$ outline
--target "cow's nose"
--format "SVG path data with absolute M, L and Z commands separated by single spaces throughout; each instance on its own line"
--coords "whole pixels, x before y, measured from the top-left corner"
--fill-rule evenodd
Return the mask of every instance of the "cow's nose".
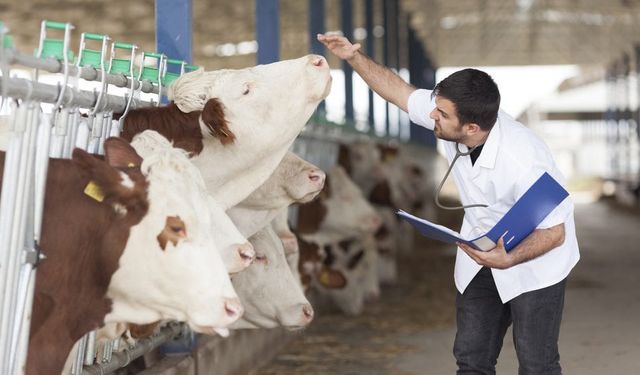
M 309 304 L 305 304 L 302 306 L 303 320 L 305 324 L 309 324 L 313 319 L 314 315 L 314 311 L 311 305 Z
M 316 55 L 312 55 L 310 60 L 311 64 L 317 67 L 323 67 L 321 66 L 328 64 L 323 56 Z
M 239 299 L 237 298 L 227 298 L 224 302 L 224 309 L 226 318 L 229 320 L 229 324 L 234 321 L 238 319 L 243 314 L 244 310 Z
M 309 172 L 309 176 L 308 176 L 311 181 L 320 185 L 324 183 L 325 178 L 325 174 L 323 171 L 314 169 Z
M 247 242 L 238 246 L 237 249 L 242 264 L 245 268 L 249 266 L 253 261 L 255 258 L 255 251 L 251 243 Z

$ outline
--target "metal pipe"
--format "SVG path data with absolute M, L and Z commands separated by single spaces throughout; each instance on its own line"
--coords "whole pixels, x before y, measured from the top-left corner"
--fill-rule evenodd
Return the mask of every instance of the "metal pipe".
M 130 350 L 128 349 L 122 352 L 116 352 L 112 354 L 111 362 L 105 363 L 101 363 L 83 367 L 82 375 L 100 375 L 112 372 L 128 365 L 133 360 L 149 352 L 164 343 L 178 336 L 183 331 L 183 324 L 173 322 L 162 328 L 158 334 L 148 338 L 139 340 L 134 348 Z
M 46 71 L 52 73 L 62 73 L 64 70 L 64 64 L 54 58 L 39 58 L 13 50 L 5 49 L 4 54 L 5 61 L 10 65 L 15 64 Z M 106 83 L 119 87 L 131 87 L 133 83 L 134 90 L 140 88 L 142 92 L 158 94 L 158 87 L 146 80 L 140 81 L 127 77 L 122 74 L 112 74 L 106 73 L 105 78 Z M 69 75 L 77 75 L 81 78 L 88 81 L 102 81 L 102 73 L 94 68 L 89 66 L 85 67 L 79 67 L 67 63 Z M 161 94 L 166 95 L 166 89 L 164 89 Z
M 0 80 L 0 90 L 6 89 L 7 95 L 13 97 L 21 99 L 30 99 L 34 101 L 50 103 L 55 103 L 58 97 L 59 91 L 58 87 L 42 83 L 32 82 L 31 80 L 12 77 L 5 81 Z M 69 89 L 63 95 L 64 101 L 69 106 L 74 106 L 86 108 L 92 108 L 96 101 L 96 93 L 83 90 L 80 90 L 73 95 Z M 124 111 L 126 107 L 126 99 L 118 96 L 110 95 L 106 95 L 103 100 L 103 110 L 107 110 L 116 113 L 120 113 Z M 148 102 L 134 99 L 133 107 L 142 107 L 151 106 L 152 104 Z M 8 87 L 4 87 L 5 82 Z
M 26 262 L 27 251 L 34 249 L 34 226 L 36 202 L 36 189 L 37 178 L 35 172 L 38 164 L 36 160 L 38 129 L 43 126 L 49 128 L 47 119 L 40 116 L 39 109 L 35 108 L 31 126 L 33 130 L 28 139 L 26 154 L 26 163 L 24 185 L 25 192 L 22 198 L 22 213 L 18 225 L 20 226 L 14 255 L 15 259 L 14 267 L 15 271 L 15 287 L 12 305 L 13 319 L 11 348 L 9 362 L 11 373 L 15 373 L 17 366 L 18 359 L 24 358 L 19 351 L 21 347 L 21 340 L 28 340 L 21 335 L 26 332 L 21 328 L 25 323 L 24 319 L 25 313 L 30 315 L 31 311 L 26 311 L 26 305 L 31 298 L 28 294 L 31 289 L 29 285 L 31 278 L 31 265 Z
M 92 365 L 96 357 L 96 332 L 95 330 L 88 333 L 87 343 L 84 356 L 84 362 L 83 360 L 84 365 Z

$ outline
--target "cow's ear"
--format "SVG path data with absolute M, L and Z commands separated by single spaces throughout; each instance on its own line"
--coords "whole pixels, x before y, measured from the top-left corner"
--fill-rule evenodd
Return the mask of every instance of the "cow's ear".
M 117 211 L 122 208 L 126 209 L 126 216 L 130 218 L 136 222 L 140 220 L 148 210 L 147 189 L 147 183 L 144 177 L 139 170 L 135 169 L 130 170 L 126 173 L 109 165 L 108 163 L 90 154 L 83 150 L 76 148 L 72 154 L 72 160 L 79 168 L 81 172 L 87 175 L 89 181 L 86 186 L 81 187 L 86 195 L 97 201 L 113 205 Z
M 220 142 L 224 145 L 235 142 L 235 134 L 230 130 L 224 114 L 224 106 L 218 99 L 212 98 L 206 102 L 201 114 L 201 120 L 208 129 L 210 134 L 214 137 L 220 140 Z
M 125 140 L 123 138 L 115 137 L 111 137 L 104 141 L 105 159 L 110 166 L 120 169 L 127 168 L 139 168 L 143 160 L 137 153 L 133 147 Z
M 317 275 L 317 279 L 322 286 L 328 289 L 341 289 L 345 287 L 347 283 L 347 280 L 343 273 L 338 270 L 332 269 L 325 267 Z

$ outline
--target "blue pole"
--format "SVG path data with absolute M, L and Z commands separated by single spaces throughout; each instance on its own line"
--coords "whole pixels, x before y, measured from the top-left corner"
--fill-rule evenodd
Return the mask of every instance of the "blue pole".
M 324 45 L 318 41 L 316 35 L 325 32 L 325 4 L 324 0 L 309 0 L 309 11 L 308 9 L 310 53 L 321 55 L 325 55 L 325 50 Z
M 371 59 L 375 59 L 374 52 L 375 54 L 375 41 L 373 33 L 373 0 L 366 0 L 365 5 L 365 25 L 367 38 L 366 41 L 366 53 Z M 368 119 L 369 125 L 372 129 L 374 126 L 374 97 L 373 92 L 369 87 L 368 92 Z
M 344 60 L 342 64 L 344 74 L 345 84 L 345 120 L 348 122 L 354 120 L 353 95 L 353 82 L 352 84 L 353 68 Z M 341 4 L 342 30 L 345 37 L 353 42 L 352 6 L 352 0 L 342 0 Z
M 433 89 L 435 85 L 435 68 L 429 59 L 418 37 L 413 29 L 409 26 L 408 33 L 409 66 L 410 76 L 410 83 L 419 88 Z M 432 147 L 436 147 L 436 140 L 433 132 L 411 122 L 410 127 L 410 139 L 421 144 Z
M 325 55 L 325 50 L 324 45 L 317 40 L 317 33 L 325 33 L 325 4 L 324 0 L 309 0 L 308 18 L 309 24 L 308 28 L 309 30 L 309 39 L 310 51 L 312 54 Z M 318 112 L 326 112 L 325 103 L 324 99 L 318 106 Z
M 188 63 L 192 63 L 192 0 L 156 0 L 155 14 L 156 26 L 156 51 L 164 54 L 173 59 L 185 60 Z
M 389 10 L 390 12 L 389 0 L 383 0 L 382 6 L 383 8 L 383 27 L 384 31 L 383 44 L 383 65 L 389 68 L 389 55 L 390 33 L 390 29 Z M 390 123 L 389 116 L 389 103 L 385 101 L 385 135 L 389 134 Z
M 268 64 L 279 60 L 279 44 L 280 40 L 279 33 L 279 0 L 256 0 L 256 29 L 258 45 L 257 60 L 257 64 Z

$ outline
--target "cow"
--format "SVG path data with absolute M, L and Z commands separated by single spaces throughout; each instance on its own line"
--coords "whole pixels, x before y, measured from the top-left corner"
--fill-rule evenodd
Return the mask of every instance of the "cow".
M 291 329 L 301 328 L 307 325 L 312 321 L 314 313 L 312 308 L 299 285 L 299 281 L 295 280 L 285 257 L 282 243 L 271 226 L 268 225 L 249 238 L 255 249 L 257 254 L 255 262 L 244 271 L 232 277 L 232 282 L 238 293 L 245 309 L 245 313 L 242 318 L 231 326 L 236 329 L 247 328 L 270 328 L 281 326 Z
M 271 223 L 273 229 L 282 242 L 285 256 L 295 279 L 300 282 L 300 286 L 302 289 L 301 276 L 299 272 L 298 267 L 300 260 L 300 250 L 297 237 L 293 232 L 289 226 L 288 220 L 289 208 L 281 209 Z
M 154 129 L 191 154 L 193 162 L 202 172 L 207 188 L 214 198 L 226 209 L 236 205 L 267 180 L 277 166 L 320 102 L 328 95 L 331 85 L 331 78 L 327 61 L 321 56 L 309 55 L 301 58 L 236 70 L 229 69 L 206 72 L 201 69 L 180 76 L 169 88 L 169 98 L 173 101 L 167 107 L 147 108 L 130 111 L 124 122 L 123 137 L 129 139 L 144 129 Z
M 139 223 L 148 212 L 149 204 L 147 193 L 149 182 L 140 170 L 141 158 L 126 142 L 114 138 L 105 143 L 106 156 L 103 161 L 79 149 L 74 150 L 71 160 L 51 159 L 49 163 L 45 194 L 45 199 L 40 246 L 46 257 L 37 268 L 29 340 L 26 374 L 60 373 L 66 355 L 76 341 L 87 332 L 100 326 L 111 307 L 111 301 L 106 295 L 111 277 L 118 267 L 118 262 L 129 236 L 130 228 Z M 0 151 L 0 176 L 4 171 L 5 153 Z
M 314 199 L 324 187 L 326 174 L 316 166 L 305 161 L 291 152 L 287 152 L 282 160 L 270 177 L 263 184 L 237 205 L 231 208 L 227 212 L 242 234 L 247 237 L 251 236 L 270 223 L 284 209 L 293 203 L 307 203 Z
M 210 210 L 213 216 L 211 221 L 216 224 L 211 228 L 211 233 L 214 239 L 216 247 L 220 250 L 221 255 L 226 268 L 229 273 L 235 273 L 244 269 L 249 266 L 255 257 L 255 253 L 251 245 L 247 240 L 240 232 L 219 203 L 209 194 L 206 195 Z M 163 148 L 169 147 L 166 139 L 156 132 L 148 131 L 136 135 L 133 139 L 137 152 L 142 156 L 156 152 L 161 152 Z M 197 169 L 190 168 L 194 174 L 198 174 Z M 146 134 L 141 138 L 140 134 Z
M 224 209 L 212 205 L 200 172 L 189 160 L 184 150 L 172 147 L 169 141 L 154 131 L 145 131 L 133 140 L 132 146 L 145 155 L 140 168 L 148 180 L 149 212 L 138 225 L 132 227 L 126 246 L 120 258 L 118 269 L 112 275 L 107 294 L 113 301 L 112 310 L 104 317 L 105 324 L 120 323 L 146 324 L 169 319 L 187 322 L 194 331 L 203 333 L 227 335 L 228 331 L 225 327 L 239 318 L 243 310 L 223 263 L 210 229 L 218 224 L 214 221 Z
M 323 262 L 325 267 L 334 272 L 340 272 L 345 278 L 345 285 L 341 288 L 327 288 L 317 278 L 313 284 L 314 288 L 318 290 L 319 294 L 327 298 L 346 315 L 359 315 L 362 311 L 369 291 L 368 278 L 370 274 L 376 275 L 376 264 L 371 264 L 368 255 L 373 254 L 375 257 L 375 245 L 373 241 L 367 241 L 366 237 L 360 236 L 326 244 L 322 247 L 325 255 Z
M 366 200 L 361 191 L 348 176 L 343 168 L 339 166 L 334 166 L 328 171 L 325 185 L 317 200 L 298 206 L 298 215 L 296 229 L 299 234 L 307 240 L 313 240 L 320 243 L 338 241 L 358 235 L 373 234 L 383 222 L 372 206 Z
M 330 268 L 324 265 L 325 253 L 319 244 L 311 241 L 306 241 L 303 237 L 298 237 L 299 249 L 299 258 L 298 269 L 302 286 L 305 292 L 309 291 L 313 284 L 316 283 L 327 289 L 337 289 L 344 288 L 347 282 L 346 278 L 342 272 Z

